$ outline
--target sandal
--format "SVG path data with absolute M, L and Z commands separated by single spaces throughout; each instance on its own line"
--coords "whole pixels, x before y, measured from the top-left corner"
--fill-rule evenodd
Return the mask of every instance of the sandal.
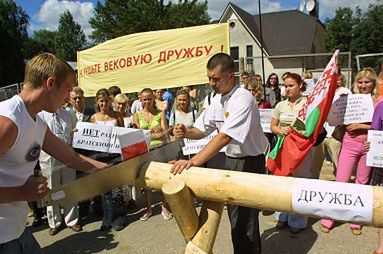
M 170 212 L 166 211 L 167 212 L 163 211 L 162 210 L 161 214 L 165 220 L 169 220 L 173 218 L 173 216 Z
M 145 212 L 144 215 L 139 219 L 142 221 L 146 221 L 147 220 L 152 216 L 152 212 Z
M 356 236 L 358 236 L 362 234 L 362 229 L 360 228 L 351 228 L 352 234 Z
M 323 233 L 329 233 L 330 232 L 330 228 L 326 227 L 327 226 L 322 225 L 321 230 Z

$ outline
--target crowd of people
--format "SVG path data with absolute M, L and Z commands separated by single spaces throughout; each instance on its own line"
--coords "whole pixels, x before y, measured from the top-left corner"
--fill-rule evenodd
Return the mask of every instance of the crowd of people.
M 191 157 L 179 154 L 178 160 L 172 167 L 171 173 L 179 174 L 193 166 L 203 166 L 219 154 L 221 148 L 226 147 L 225 163 L 222 169 L 261 174 L 266 172 L 266 153 L 274 146 L 278 137 L 289 135 L 293 123 L 306 100 L 304 95 L 307 85 L 305 80 L 312 79 L 312 74 L 308 72 L 301 74 L 286 72 L 281 77 L 284 83 L 280 84 L 277 73 L 271 73 L 264 84 L 261 76 L 245 72 L 241 74 L 242 84 L 235 84 L 235 67 L 233 59 L 227 54 L 219 53 L 210 58 L 207 64 L 207 77 L 212 91 L 206 95 L 203 101 L 198 101 L 198 87 L 182 87 L 173 95 L 169 90 L 145 88 L 138 95 L 138 99 L 133 101 L 116 86 L 100 89 L 95 95 L 95 108 L 86 108 L 83 90 L 75 85 L 74 72 L 66 62 L 52 54 L 42 53 L 28 62 L 25 74 L 24 89 L 20 94 L 0 104 L 0 253 L 41 253 L 40 247 L 29 231 L 25 230 L 26 218 L 26 201 L 36 202 L 52 188 L 82 177 L 85 173 L 77 174 L 75 170 L 91 173 L 103 168 L 112 161 L 118 162 L 121 155 L 70 148 L 75 127 L 77 122 L 88 122 L 101 125 L 143 129 L 150 131 L 150 148 L 156 147 L 173 138 L 202 139 L 218 129 L 218 134 L 199 152 Z M 338 182 L 350 182 L 354 167 L 356 167 L 355 184 L 383 185 L 383 169 L 367 167 L 366 154 L 370 147 L 367 137 L 367 130 L 383 130 L 383 91 L 379 87 L 383 86 L 382 73 L 378 75 L 368 67 L 357 73 L 351 90 L 345 87 L 345 76 L 339 72 L 334 101 L 348 94 L 370 94 L 373 101 L 375 110 L 372 123 L 358 123 L 333 127 L 326 125 L 314 146 L 291 176 L 305 178 L 319 178 L 324 159 L 328 158 L 334 164 L 334 173 Z M 82 231 L 82 219 L 86 217 L 91 206 L 97 215 L 102 217 L 100 230 L 123 230 L 127 225 L 127 211 L 135 207 L 137 198 L 136 189 L 132 186 L 114 189 L 92 200 L 82 202 L 75 206 L 63 207 L 65 224 L 75 232 Z M 261 241 L 258 218 L 259 210 L 229 204 L 227 208 L 230 222 L 234 253 L 261 253 Z M 290 228 L 291 234 L 298 234 L 307 227 L 308 216 L 275 211 L 276 229 Z M 50 235 L 56 235 L 63 227 L 61 207 L 55 205 L 46 208 Z M 270 127 L 271 133 L 262 133 L 259 109 L 274 109 Z M 146 221 L 152 216 L 152 191 L 143 189 L 146 207 L 139 220 Z M 161 214 L 166 221 L 173 218 L 162 193 Z M 327 234 L 331 231 L 334 221 L 322 219 L 322 231 Z M 34 225 L 38 226 L 42 216 L 35 204 L 29 203 L 36 217 Z M 352 234 L 360 235 L 363 229 L 360 225 L 350 224 Z M 379 230 L 380 244 L 375 253 L 383 253 L 383 230 Z M 37 160 L 41 175 L 32 174 Z

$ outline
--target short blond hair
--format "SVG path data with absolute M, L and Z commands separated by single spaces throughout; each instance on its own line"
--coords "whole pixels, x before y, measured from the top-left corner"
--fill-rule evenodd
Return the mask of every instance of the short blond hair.
M 75 74 L 73 69 L 67 62 L 62 59 L 51 53 L 41 53 L 32 58 L 27 64 L 25 69 L 24 86 L 31 89 L 36 89 L 42 87 L 45 81 L 50 77 L 55 78 L 55 83 L 59 86 L 71 75 Z
M 372 68 L 364 68 L 356 74 L 355 79 L 353 86 L 353 92 L 356 94 L 360 94 L 360 90 L 358 88 L 357 84 L 360 79 L 365 78 L 366 78 L 374 83 L 374 87 L 371 94 L 374 101 L 378 98 L 379 94 L 378 93 L 378 88 L 376 78 L 377 80 L 377 76 L 375 72 Z
M 122 103 L 127 102 L 129 101 L 127 96 L 125 94 L 119 93 L 121 94 L 117 94 L 114 98 L 114 103 Z

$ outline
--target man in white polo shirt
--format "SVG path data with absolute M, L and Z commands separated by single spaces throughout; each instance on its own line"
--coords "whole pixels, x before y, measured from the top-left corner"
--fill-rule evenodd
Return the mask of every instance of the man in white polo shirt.
M 265 165 L 265 157 L 264 153 L 267 147 L 268 142 L 262 131 L 260 123 L 259 109 L 253 96 L 246 90 L 235 84 L 235 67 L 233 59 L 228 55 L 224 53 L 218 53 L 210 58 L 207 64 L 207 75 L 213 91 L 221 95 L 220 99 L 215 98 L 214 103 L 211 104 L 197 120 L 192 129 L 187 129 L 182 125 L 176 126 L 173 131 L 176 137 L 184 137 L 192 139 L 200 139 L 212 133 L 216 128 L 220 132 L 207 144 L 205 148 L 189 160 L 180 160 L 175 163 L 171 169 L 172 173 L 177 174 L 193 166 L 200 166 L 217 154 L 226 145 L 226 169 L 244 172 L 260 173 L 264 173 Z M 235 254 L 257 254 L 261 253 L 261 241 L 259 231 L 258 210 L 239 206 L 229 205 L 228 210 L 232 233 L 232 240 Z

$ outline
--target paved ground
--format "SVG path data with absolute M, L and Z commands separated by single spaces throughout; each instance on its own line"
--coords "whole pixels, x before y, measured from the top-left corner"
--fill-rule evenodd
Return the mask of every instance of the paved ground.
M 128 253 L 153 254 L 184 253 L 185 243 L 174 219 L 170 221 L 165 221 L 160 214 L 160 208 L 158 202 L 154 209 L 155 215 L 145 222 L 139 221 L 143 206 L 141 202 L 137 209 L 128 215 L 129 224 L 123 231 L 117 232 L 113 231 L 107 232 L 99 231 L 100 223 L 99 218 L 92 214 L 84 222 L 84 231 L 80 233 L 74 233 L 69 229 L 64 229 L 54 237 L 48 235 L 47 223 L 37 228 L 31 228 L 43 249 L 45 254 L 73 253 Z M 274 228 L 275 224 L 274 215 L 260 215 L 260 224 L 263 249 L 263 253 L 278 254 L 276 253 L 293 254 L 316 253 L 320 254 L 339 253 L 371 253 L 378 241 L 376 228 L 364 227 L 362 236 L 353 236 L 347 224 L 338 224 L 329 234 L 325 234 L 320 231 L 320 221 L 316 219 L 310 219 L 308 228 L 298 235 L 291 235 L 287 229 L 279 231 Z M 214 249 L 214 253 L 221 254 L 233 253 L 230 237 L 230 227 L 226 211 L 225 211 L 221 223 Z M 321 178 L 332 179 L 329 167 L 325 166 Z M 155 199 L 159 200 L 158 192 Z M 30 224 L 33 219 L 29 219 Z

